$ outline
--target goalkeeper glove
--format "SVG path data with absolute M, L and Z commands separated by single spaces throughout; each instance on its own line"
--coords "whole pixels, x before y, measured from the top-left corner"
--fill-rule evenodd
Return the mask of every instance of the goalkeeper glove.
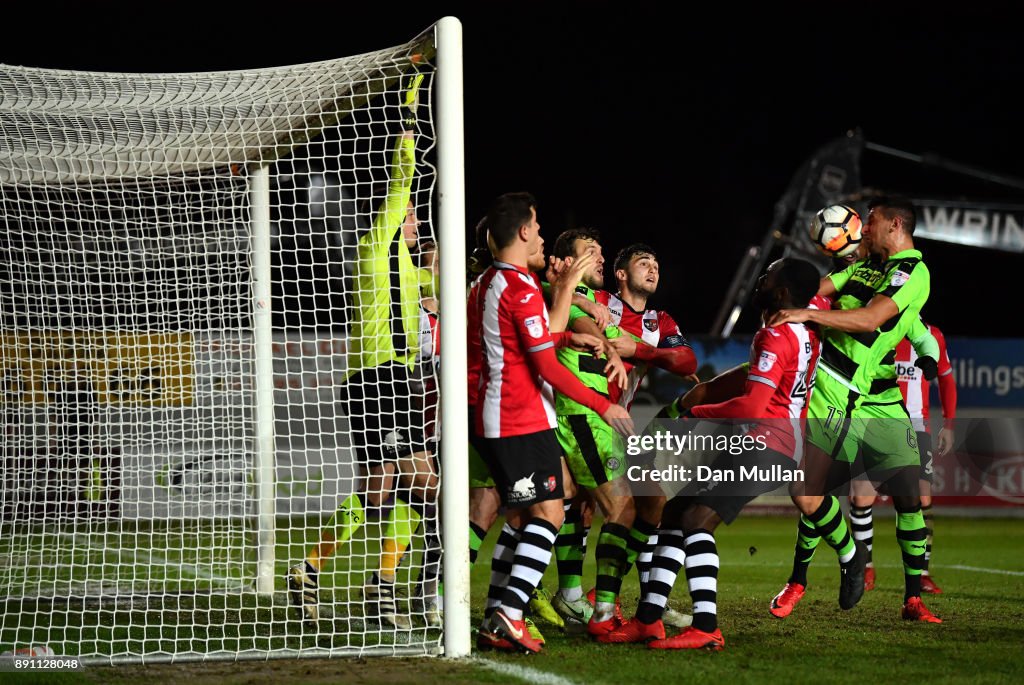
M 916 358 L 915 365 L 922 370 L 925 380 L 929 382 L 936 378 L 938 374 L 937 369 L 937 364 L 936 359 L 926 356 Z
M 418 105 L 418 91 L 424 77 L 422 73 L 413 73 L 407 77 L 406 86 L 403 99 L 402 110 L 402 119 L 406 130 L 410 130 L 414 129 L 417 121 L 416 112 Z

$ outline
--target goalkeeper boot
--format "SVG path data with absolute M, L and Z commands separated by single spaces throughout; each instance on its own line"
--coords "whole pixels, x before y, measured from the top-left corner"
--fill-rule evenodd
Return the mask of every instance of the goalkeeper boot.
M 839 604 L 842 610 L 849 610 L 854 608 L 864 594 L 867 553 L 866 545 L 860 541 L 856 541 L 854 557 L 846 564 L 841 565 L 841 579 L 839 595 Z
M 872 566 L 868 566 L 865 570 L 865 583 L 864 587 L 865 591 L 869 591 L 875 589 L 875 568 Z
M 556 611 L 552 605 L 551 596 L 539 585 L 532 593 L 529 603 L 530 611 L 534 617 L 544 622 L 559 628 L 564 628 L 564 620 Z
M 436 596 L 430 597 L 424 597 L 417 595 L 410 599 L 410 610 L 420 615 L 428 627 L 441 627 L 443 624 L 443 607 L 440 598 Z
M 666 635 L 663 621 L 659 620 L 650 624 L 645 624 L 635 617 L 622 624 L 619 628 L 607 633 L 596 636 L 597 641 L 603 643 L 641 643 L 664 639 Z
M 686 628 L 692 624 L 692 615 L 675 610 L 670 607 L 666 607 L 662 616 L 662 621 L 664 625 L 679 628 Z
M 706 649 L 719 652 L 724 646 L 724 639 L 719 628 L 710 633 L 702 631 L 690 626 L 678 635 L 664 639 L 655 640 L 648 643 L 648 647 L 654 649 Z
M 942 620 L 931 613 L 923 603 L 921 597 L 917 596 L 908 599 L 903 606 L 901 614 L 904 620 L 916 621 L 932 623 L 942 623 Z
M 309 563 L 305 561 L 290 568 L 287 580 L 290 602 L 299 610 L 302 620 L 308 623 L 315 624 L 318 620 L 318 573 Z
M 575 600 L 566 600 L 561 593 L 557 593 L 552 601 L 553 608 L 562 618 L 565 631 L 571 633 L 581 633 L 586 631 L 588 623 L 593 614 L 593 607 L 585 598 L 581 597 Z
M 937 595 L 943 593 L 942 589 L 936 585 L 934 581 L 930 575 L 923 574 L 921 578 L 921 592 L 928 594 L 933 594 Z
M 777 618 L 784 618 L 791 614 L 796 605 L 800 602 L 805 593 L 805 586 L 801 584 L 793 582 L 787 582 L 784 588 L 771 600 L 770 613 Z
M 380 585 L 368 584 L 364 586 L 365 612 L 367 617 L 378 619 L 382 627 L 389 626 L 401 630 L 410 630 L 412 626 L 409 616 L 399 613 L 395 602 L 393 585 L 382 581 Z

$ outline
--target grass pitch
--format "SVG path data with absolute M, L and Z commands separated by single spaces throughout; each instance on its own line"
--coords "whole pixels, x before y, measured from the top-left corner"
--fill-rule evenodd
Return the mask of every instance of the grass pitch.
M 306 685 L 332 682 L 401 683 L 549 682 L 553 685 L 684 681 L 715 683 L 811 682 L 858 683 L 902 681 L 909 682 L 1020 683 L 1024 676 L 1024 520 L 987 520 L 938 518 L 932 572 L 945 594 L 925 597 L 926 605 L 946 622 L 940 625 L 908 623 L 899 619 L 903 582 L 893 518 L 876 518 L 875 550 L 878 584 L 852 612 L 837 608 L 838 574 L 834 551 L 822 544 L 811 568 L 808 593 L 791 617 L 781 621 L 768 614 L 768 603 L 788 577 L 795 534 L 795 517 L 744 517 L 717 532 L 721 563 L 719 582 L 719 621 L 727 646 L 721 653 L 653 651 L 639 645 L 599 645 L 582 636 L 569 636 L 542 625 L 548 643 L 543 653 L 533 657 L 488 654 L 471 661 L 377 658 L 103 667 L 89 667 L 85 672 L 47 677 L 44 682 L 134 683 L 144 680 L 195 685 L 267 682 Z M 255 619 L 252 629 L 237 629 L 248 635 L 263 636 L 266 644 L 307 653 L 332 644 L 350 644 L 358 634 L 350 631 L 343 637 L 314 637 L 285 630 L 287 610 L 276 605 L 261 612 L 227 611 L 224 616 Z M 340 562 L 340 574 L 325 577 L 325 585 L 359 585 L 373 550 L 356 545 L 352 563 Z M 473 571 L 474 620 L 480 620 L 489 571 L 487 561 L 497 532 L 494 528 L 481 552 L 481 562 Z M 280 540 L 280 566 L 300 556 L 305 540 L 296 537 Z M 638 590 L 635 573 L 624 582 L 623 607 L 628 616 L 636 606 Z M 671 600 L 675 607 L 688 612 L 689 602 L 682 577 Z M 341 621 L 350 598 L 339 590 L 337 600 L 328 586 L 326 600 L 339 602 L 334 622 Z M 593 551 L 598 528 L 593 528 L 584 581 L 589 587 L 594 577 Z M 27 674 L 0 674 L 0 679 L 33 682 Z M 554 565 L 544 579 L 552 591 L 558 584 Z M 194 618 L 208 626 L 208 613 L 198 612 Z M 360 637 L 360 645 L 379 638 Z

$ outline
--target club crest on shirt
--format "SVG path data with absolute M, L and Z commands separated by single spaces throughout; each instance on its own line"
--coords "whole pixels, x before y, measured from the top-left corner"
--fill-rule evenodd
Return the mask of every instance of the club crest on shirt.
M 527 317 L 523 322 L 524 326 L 531 337 L 538 338 L 543 335 L 543 327 L 542 316 L 535 316 Z
M 772 369 L 777 359 L 777 355 L 767 351 L 762 351 L 759 358 L 757 366 L 758 370 L 762 372 L 767 372 Z
M 646 329 L 651 332 L 656 332 L 658 329 L 658 321 L 655 319 L 644 319 L 643 324 Z
M 901 286 L 910 280 L 910 274 L 900 270 L 896 270 L 893 274 L 891 278 L 890 285 L 893 287 L 897 287 Z

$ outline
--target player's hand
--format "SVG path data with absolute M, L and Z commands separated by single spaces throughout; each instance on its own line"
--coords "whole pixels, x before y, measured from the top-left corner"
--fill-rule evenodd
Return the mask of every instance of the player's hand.
M 558 284 L 566 268 L 565 261 L 552 255 L 548 259 L 548 265 L 545 271 L 545 280 L 554 287 Z
M 408 131 L 415 129 L 416 121 L 416 115 L 419 101 L 418 94 L 420 86 L 424 78 L 424 74 L 416 72 L 403 76 L 403 82 L 405 87 L 402 99 L 402 115 L 404 127 Z
M 638 343 L 630 336 L 625 334 L 608 340 L 608 345 L 613 348 L 620 357 L 629 358 L 635 356 L 637 345 Z
M 805 322 L 809 319 L 810 313 L 808 309 L 784 309 L 775 313 L 768 322 L 768 326 L 775 326 L 787 323 L 800 323 Z
M 568 347 L 575 350 L 589 353 L 596 357 L 601 356 L 605 350 L 604 340 L 592 334 L 573 332 L 568 344 Z
M 605 351 L 607 355 L 607 363 L 604 369 L 604 372 L 609 382 L 618 386 L 620 390 L 625 390 L 628 384 L 628 376 L 621 358 L 611 347 L 605 347 Z
M 622 435 L 627 437 L 635 434 L 635 429 L 634 424 L 627 410 L 619 405 L 615 404 L 611 404 L 607 410 L 601 415 L 603 420 L 611 426 L 615 430 Z
M 700 383 L 700 379 L 696 373 L 694 373 L 683 377 L 683 380 L 696 385 Z
M 590 300 L 581 296 L 574 299 L 573 303 L 593 319 L 599 328 L 603 330 L 611 324 L 611 313 L 607 306 Z
M 937 437 L 937 448 L 939 456 L 948 454 L 954 445 L 955 437 L 954 429 L 943 427 L 940 431 Z
M 917 357 L 914 365 L 921 369 L 925 380 L 929 382 L 935 379 L 938 374 L 937 367 L 937 363 L 934 358 L 927 356 Z

